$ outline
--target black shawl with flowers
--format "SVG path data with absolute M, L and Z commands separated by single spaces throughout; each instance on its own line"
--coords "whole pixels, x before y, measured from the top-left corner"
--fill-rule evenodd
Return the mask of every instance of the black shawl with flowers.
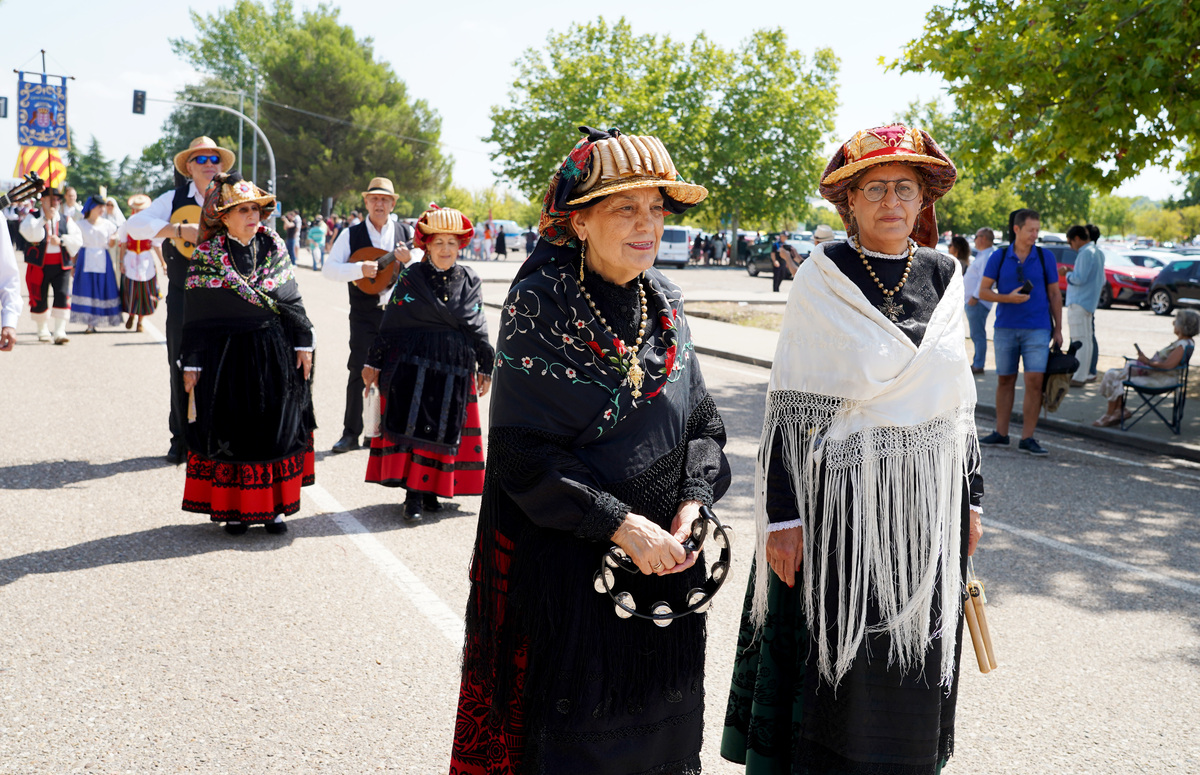
M 310 386 L 296 367 L 295 347 L 312 347 L 312 332 L 283 242 L 276 233 L 260 226 L 250 245 L 242 246 L 223 233 L 199 244 L 193 254 L 186 283 L 181 359 L 184 366 L 201 369 L 194 396 L 195 419 L 188 422 L 184 433 L 190 450 L 204 457 L 222 462 L 259 463 L 282 459 L 306 448 L 315 427 Z

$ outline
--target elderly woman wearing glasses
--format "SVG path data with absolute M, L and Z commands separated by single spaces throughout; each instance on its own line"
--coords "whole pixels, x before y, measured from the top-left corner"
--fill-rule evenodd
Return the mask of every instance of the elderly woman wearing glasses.
M 954 185 L 955 167 L 925 131 L 894 125 L 859 132 L 839 149 L 825 171 L 820 190 L 844 219 L 849 239 L 820 244 L 795 275 L 770 380 L 755 481 L 758 542 L 738 644 L 722 749 L 725 758 L 746 764 L 747 772 L 864 773 L 911 775 L 937 772 L 952 752 L 965 565 L 981 534 L 979 458 L 974 426 L 975 387 L 966 356 L 961 312 L 962 276 L 957 261 L 932 249 L 938 238 L 933 204 Z
M 450 771 L 462 775 L 495 775 L 534 772 L 681 775 L 700 772 L 705 630 L 704 613 L 685 615 L 664 628 L 645 618 L 618 618 L 612 600 L 592 586 L 601 556 L 616 543 L 641 571 L 622 575 L 626 590 L 646 607 L 663 600 L 676 605 L 704 581 L 705 570 L 682 544 L 699 509 L 720 497 L 730 482 L 723 425 L 698 369 L 679 288 L 653 266 L 668 214 L 679 214 L 706 197 L 706 188 L 682 180 L 658 138 L 584 129 L 586 133 L 555 174 L 543 202 L 539 243 L 516 277 L 503 311 L 491 408 L 487 467 L 472 574 L 460 699 Z
M 189 448 L 183 510 L 207 514 L 233 535 L 243 535 L 251 524 L 263 524 L 269 534 L 282 534 L 288 529 L 282 518 L 299 510 L 300 486 L 314 483 L 312 432 L 315 427 L 309 380 L 313 363 L 313 334 L 282 238 L 261 224 L 264 215 L 273 212 L 275 199 L 236 173 L 220 173 L 209 186 L 200 218 L 199 239 L 187 274 L 182 353 L 184 389 L 189 396 L 185 436 Z

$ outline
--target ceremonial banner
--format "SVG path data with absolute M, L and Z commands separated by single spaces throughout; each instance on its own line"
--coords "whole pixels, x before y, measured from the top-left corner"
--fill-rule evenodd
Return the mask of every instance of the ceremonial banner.
M 17 117 L 18 145 L 25 147 L 52 148 L 59 149 L 69 147 L 66 107 L 66 79 L 59 76 L 48 76 L 44 74 L 29 74 L 37 80 L 25 80 L 23 71 L 19 76 L 19 85 L 17 107 Z M 48 78 L 59 78 L 62 84 L 54 85 L 49 83 Z
M 29 147 L 21 147 L 13 173 L 13 177 L 22 177 L 29 172 L 35 172 L 49 185 L 60 189 L 66 177 L 66 167 L 58 150 L 53 148 Z

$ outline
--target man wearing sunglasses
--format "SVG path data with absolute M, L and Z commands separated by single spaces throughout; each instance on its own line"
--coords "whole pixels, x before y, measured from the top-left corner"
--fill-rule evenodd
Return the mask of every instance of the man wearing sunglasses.
M 206 190 L 217 173 L 230 171 L 236 156 L 231 150 L 220 147 L 210 137 L 202 136 L 193 140 L 186 149 L 174 157 L 177 184 L 174 190 L 162 194 L 147 208 L 130 217 L 127 223 L 127 233 L 136 240 L 163 239 L 162 251 L 167 263 L 168 290 L 166 301 L 166 338 L 171 379 L 170 444 L 167 461 L 176 465 L 184 460 L 183 419 L 186 415 L 185 398 L 179 361 L 183 322 L 184 283 L 188 272 L 188 260 L 176 242 L 197 243 L 199 214 L 185 223 L 172 222 L 172 217 L 188 206 L 202 207 Z

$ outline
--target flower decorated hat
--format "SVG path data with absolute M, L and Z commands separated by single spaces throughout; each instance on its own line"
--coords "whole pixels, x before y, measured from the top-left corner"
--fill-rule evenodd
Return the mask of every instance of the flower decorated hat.
M 918 244 L 930 247 L 937 245 L 938 234 L 934 204 L 952 188 L 957 178 L 957 171 L 953 163 L 926 131 L 897 123 L 856 132 L 849 141 L 840 146 L 824 171 L 819 189 L 820 195 L 835 206 L 848 232 L 853 235 L 857 230 L 848 203 L 849 192 L 859 173 L 873 166 L 900 163 L 912 165 L 922 177 L 924 188 L 922 207 L 911 236 Z

